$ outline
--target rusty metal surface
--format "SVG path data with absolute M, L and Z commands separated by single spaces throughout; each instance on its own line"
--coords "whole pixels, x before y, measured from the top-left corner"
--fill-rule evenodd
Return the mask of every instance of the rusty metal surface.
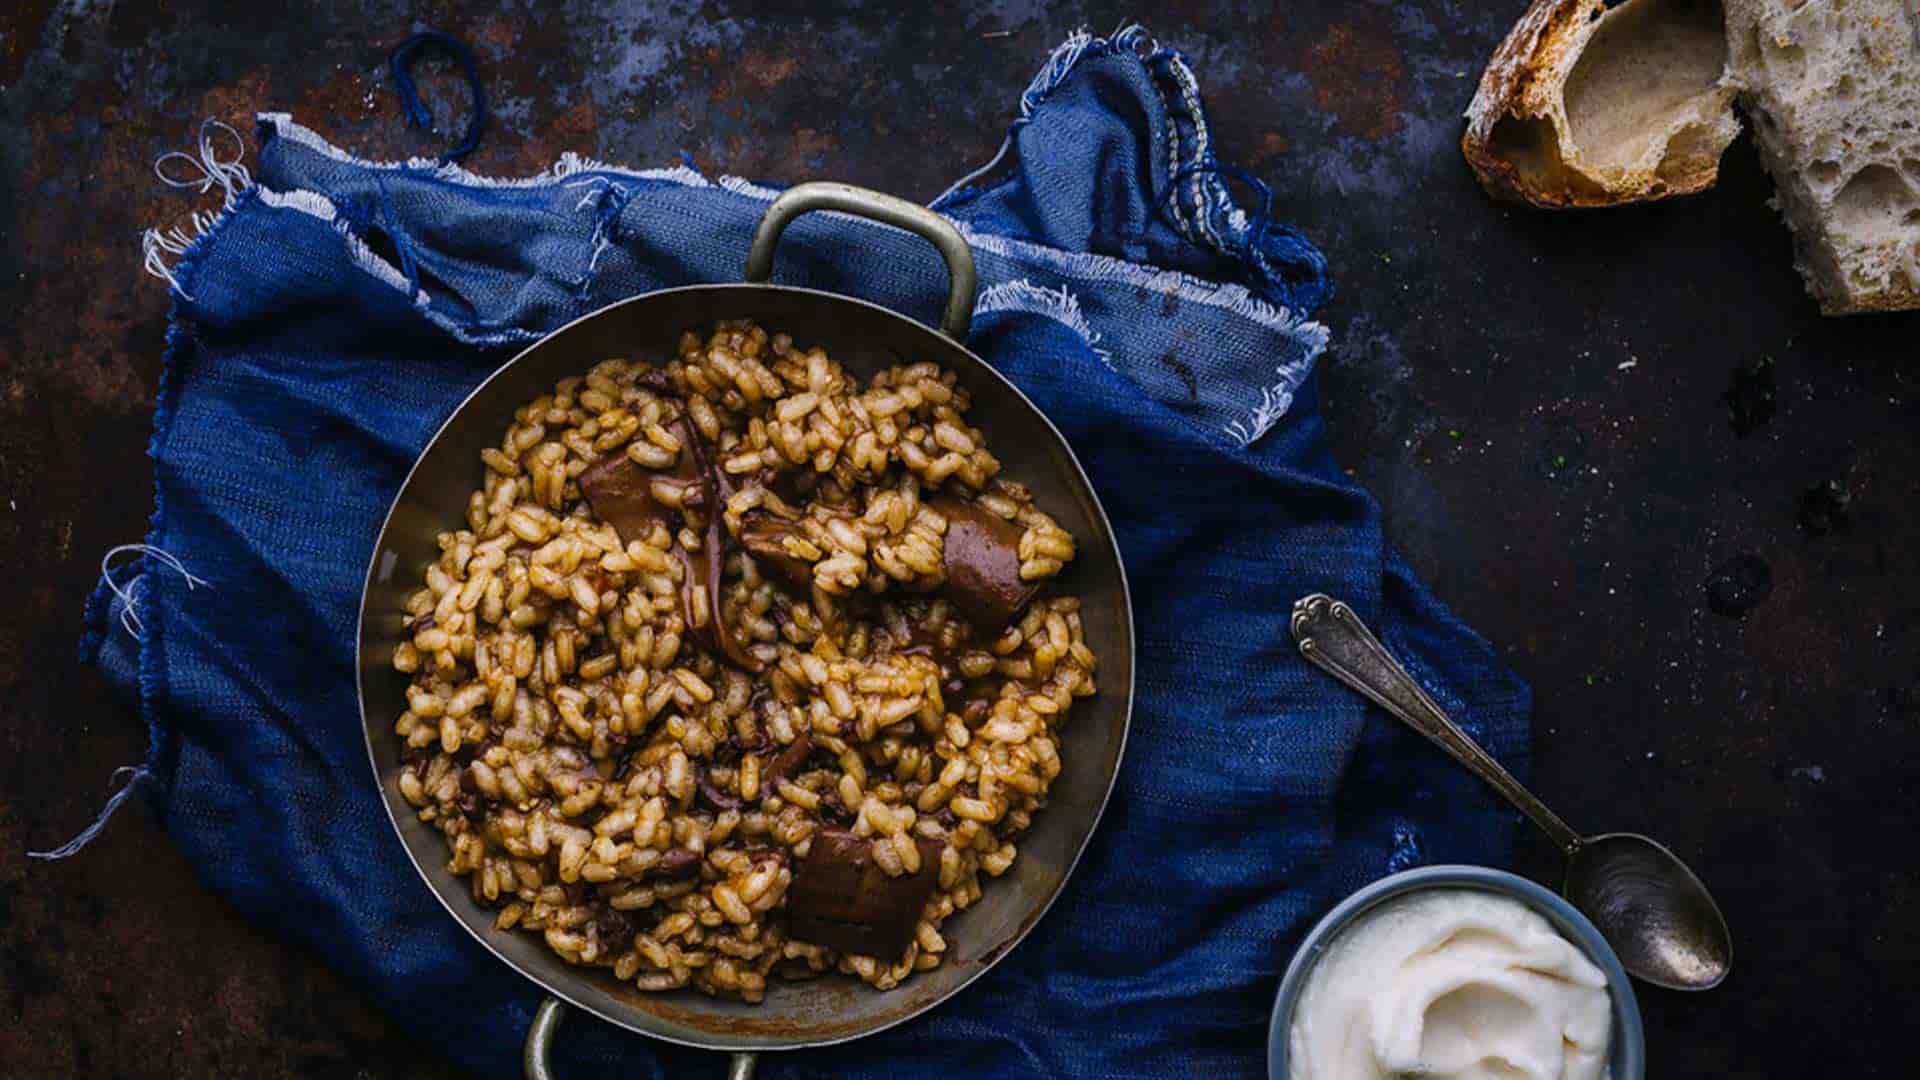
M 189 142 L 198 120 L 284 107 L 345 146 L 380 157 L 436 151 L 442 139 L 405 130 L 381 67 L 386 48 L 421 25 L 452 29 L 474 42 L 501 115 L 470 167 L 496 175 L 536 172 L 565 148 L 647 165 L 688 149 L 703 169 L 791 180 L 829 176 L 924 200 L 992 152 L 1021 88 L 1048 47 L 1081 23 L 1102 31 L 1137 16 L 1196 60 L 1218 129 L 1220 154 L 1275 183 L 1277 217 L 1298 222 L 1328 251 L 1341 292 L 1323 315 L 1335 333 L 1322 391 L 1337 454 L 1386 504 L 1389 530 L 1444 599 L 1495 642 L 1537 689 L 1536 787 L 1579 826 L 1658 831 L 1712 883 L 1741 942 L 1741 968 L 1711 996 L 1644 993 L 1650 1057 L 1661 1075 L 1905 1076 L 1884 1035 L 1920 1023 L 1920 867 L 1908 853 L 1920 821 L 1920 585 L 1906 554 L 1920 544 L 1919 314 L 1824 322 L 1803 295 L 1750 144 L 1735 145 L 1715 192 L 1651 208 L 1551 218 L 1488 202 L 1454 146 L 1479 67 L 1522 2 L 1303 0 L 1279 4 L 1002 4 L 936 11 L 852 0 L 820 5 L 444 3 L 219 4 L 213 0 L 23 1 L 0 10 L 0 283 L 9 317 L 0 329 L 0 548 L 16 588 L 0 612 L 0 1067 L 5 1076 L 416 1075 L 444 1068 L 308 954 L 261 938 L 203 891 L 136 805 L 82 859 L 48 868 L 20 854 L 65 839 L 93 816 L 110 770 L 142 755 L 139 721 L 71 658 L 81 603 L 101 551 L 142 534 L 151 490 L 143 455 L 164 326 L 164 295 L 138 268 L 137 232 L 207 203 L 154 182 L 150 161 Z M 422 87 L 449 128 L 463 99 L 448 68 L 424 64 Z M 1549 852 L 1527 845 L 1521 869 L 1552 879 Z

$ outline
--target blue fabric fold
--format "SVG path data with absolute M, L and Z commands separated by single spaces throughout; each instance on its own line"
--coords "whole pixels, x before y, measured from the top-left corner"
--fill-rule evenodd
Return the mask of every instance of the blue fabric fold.
M 1019 112 L 996 159 L 959 182 L 933 206 L 964 220 L 986 222 L 995 232 L 1068 251 L 1089 252 L 1190 273 L 1205 279 L 1239 281 L 1261 298 L 1297 311 L 1314 311 L 1330 294 L 1325 257 L 1294 228 L 1267 222 L 1264 204 L 1249 216 L 1236 204 L 1225 179 L 1240 172 L 1218 161 L 1194 74 L 1177 51 L 1159 47 L 1141 26 L 1129 26 L 1107 39 L 1078 33 L 1057 49 L 1020 98 Z M 1250 180 L 1265 202 L 1265 186 Z
M 1262 1075 L 1265 1020 L 1278 977 L 1310 921 L 1364 881 L 1423 861 L 1506 862 L 1515 819 L 1422 742 L 1298 659 L 1286 631 L 1292 601 L 1315 590 L 1345 598 L 1510 769 L 1526 771 L 1529 694 L 1486 644 L 1444 610 L 1384 540 L 1378 506 L 1332 462 L 1310 372 L 1327 334 L 1309 315 L 1326 293 L 1325 261 L 1301 235 L 1237 204 L 1214 154 L 1192 71 L 1131 29 L 1106 40 L 1077 36 L 1058 49 L 1025 94 L 1002 156 L 939 201 L 973 244 L 983 283 L 969 346 L 1013 379 L 1052 417 L 1078 451 L 1112 518 L 1134 588 L 1139 649 L 1133 736 L 1106 819 L 1061 900 L 1025 943 L 975 985 L 926 1017 L 853 1044 L 766 1059 L 766 1076 Z M 137 638 L 118 624 L 121 599 L 103 592 L 90 603 L 88 652 L 138 699 L 155 736 L 153 797 L 170 833 L 206 880 L 252 920 L 315 949 L 379 999 L 400 1023 L 477 1075 L 511 1077 L 539 990 L 483 950 L 439 909 L 392 834 L 365 760 L 354 697 L 352 641 L 361 577 L 384 513 L 416 453 L 465 392 L 520 347 L 604 303 L 666 285 L 735 279 L 771 188 L 675 168 L 637 172 L 571 156 L 529 181 L 490 181 L 443 163 L 357 161 L 285 116 L 264 116 L 256 180 L 172 268 L 178 288 L 154 440 L 157 504 L 149 540 L 214 586 L 188 593 L 180 576 L 142 564 L 127 593 L 142 618 Z M 944 299 L 944 272 L 917 239 L 873 223 L 812 214 L 789 229 L 774 277 L 869 298 L 931 322 Z M 562 1029 L 562 1076 L 661 1076 L 719 1067 L 712 1055 L 669 1047 L 578 1017 Z

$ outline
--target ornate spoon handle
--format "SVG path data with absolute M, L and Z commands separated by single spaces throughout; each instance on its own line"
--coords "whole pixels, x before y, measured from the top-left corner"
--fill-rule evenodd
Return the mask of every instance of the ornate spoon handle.
M 1377 639 L 1349 606 L 1324 594 L 1313 594 L 1295 603 L 1290 630 L 1304 658 L 1365 695 L 1431 741 L 1495 789 L 1539 826 L 1557 845 L 1570 854 L 1581 845 L 1580 837 L 1457 726 Z

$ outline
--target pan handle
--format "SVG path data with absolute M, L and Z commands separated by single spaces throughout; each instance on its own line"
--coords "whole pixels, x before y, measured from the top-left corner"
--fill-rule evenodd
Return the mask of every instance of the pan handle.
M 558 997 L 548 997 L 539 1006 L 529 1030 L 523 1049 L 523 1069 L 526 1080 L 555 1080 L 551 1059 L 551 1048 L 558 1028 L 565 1015 L 565 1005 Z M 749 1052 L 736 1052 L 731 1055 L 727 1080 L 752 1080 L 759 1055 Z
M 815 210 L 840 211 L 905 229 L 931 242 L 945 259 L 950 275 L 950 290 L 942 322 L 942 332 L 957 341 L 964 341 L 968 333 L 977 287 L 977 278 L 972 256 L 965 240 L 953 224 L 929 210 L 902 199 L 871 190 L 837 182 L 814 181 L 793 186 L 773 200 L 755 231 L 743 276 L 748 283 L 766 282 L 771 276 L 775 249 L 787 225 L 797 216 Z

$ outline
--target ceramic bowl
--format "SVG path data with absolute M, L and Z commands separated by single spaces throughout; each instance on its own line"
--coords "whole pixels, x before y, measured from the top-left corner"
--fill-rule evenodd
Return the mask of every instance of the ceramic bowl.
M 1618 958 L 1590 921 L 1560 895 L 1529 880 L 1501 870 L 1467 865 L 1441 865 L 1414 869 L 1383 878 L 1355 892 L 1322 918 L 1302 942 L 1282 980 L 1272 1013 L 1268 1044 L 1269 1080 L 1288 1080 L 1288 1040 L 1294 1009 L 1315 962 L 1343 929 L 1364 913 L 1403 894 L 1434 888 L 1478 889 L 1510 897 L 1537 911 L 1606 974 L 1612 999 L 1613 1019 L 1609 1059 L 1611 1080 L 1645 1080 L 1644 1034 L 1636 997 Z

